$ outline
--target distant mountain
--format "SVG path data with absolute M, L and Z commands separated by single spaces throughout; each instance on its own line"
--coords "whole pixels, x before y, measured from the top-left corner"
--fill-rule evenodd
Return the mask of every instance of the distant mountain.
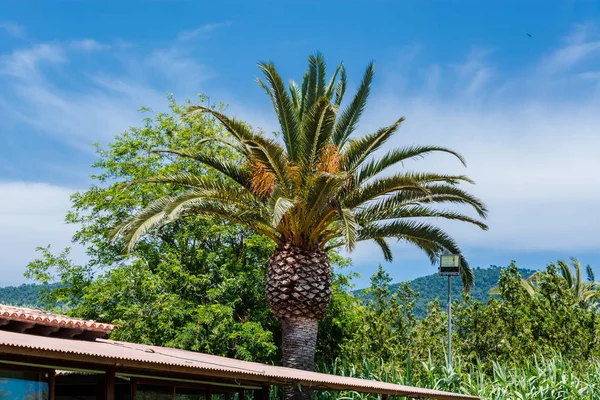
M 421 277 L 410 281 L 410 285 L 413 290 L 420 294 L 415 303 L 415 307 L 414 312 L 417 317 L 421 318 L 426 315 L 426 308 L 428 304 L 438 298 L 443 308 L 447 308 L 447 290 L 448 278 L 437 274 Z M 488 268 L 482 268 L 478 267 L 474 269 L 475 285 L 471 292 L 471 296 L 476 300 L 486 302 L 490 295 L 490 290 L 497 285 L 503 267 L 492 266 Z M 452 299 L 459 299 L 462 294 L 463 287 L 459 277 L 452 278 Z M 362 289 L 354 291 L 355 296 L 359 298 L 368 300 L 369 296 Z M 535 271 L 527 269 L 519 269 L 521 276 L 526 278 L 533 274 Z M 394 284 L 389 286 L 392 291 L 397 290 L 399 284 Z
M 37 284 L 23 284 L 19 286 L 9 286 L 0 288 L 0 304 L 27 307 L 33 307 L 33 308 L 42 306 L 40 299 L 44 290 L 52 290 L 60 285 L 56 283 L 54 284 L 49 284 L 45 285 Z

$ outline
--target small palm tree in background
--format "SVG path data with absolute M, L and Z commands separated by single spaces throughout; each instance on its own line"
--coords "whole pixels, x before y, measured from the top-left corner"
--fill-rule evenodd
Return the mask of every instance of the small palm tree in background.
M 583 269 L 580 262 L 576 258 L 572 257 L 570 266 L 565 260 L 560 260 L 556 263 L 552 263 L 547 267 L 557 269 L 565 281 L 566 285 L 574 295 L 580 305 L 585 308 L 593 307 L 597 307 L 600 300 L 600 293 L 598 290 L 598 284 L 595 280 L 595 278 L 591 265 L 586 266 L 586 280 L 583 276 Z M 538 291 L 538 285 L 543 271 L 538 271 L 528 278 L 522 280 L 522 285 L 529 294 L 533 297 Z
M 265 80 L 257 79 L 271 99 L 280 125 L 280 141 L 256 132 L 243 122 L 201 105 L 191 106 L 186 113 L 208 113 L 222 123 L 229 137 L 215 140 L 234 149 L 242 161 L 235 161 L 208 155 L 202 151 L 203 141 L 195 148 L 157 151 L 173 154 L 199 162 L 223 174 L 227 178 L 220 180 L 188 174 L 152 177 L 145 182 L 179 185 L 190 189 L 180 195 L 162 198 L 122 223 L 114 232 L 116 238 L 121 236 L 128 252 L 142 236 L 171 222 L 190 216 L 207 215 L 250 227 L 275 241 L 276 248 L 270 260 L 266 293 L 270 309 L 283 323 L 283 365 L 313 371 L 318 322 L 325 314 L 330 300 L 332 274 L 327 251 L 343 246 L 350 252 L 358 242 L 373 241 L 380 246 L 386 259 L 391 261 L 392 253 L 388 240 L 393 239 L 411 243 L 424 251 L 433 263 L 444 252 L 460 254 L 460 249 L 449 235 L 426 220 L 433 218 L 462 221 L 487 229 L 480 219 L 434 206 L 445 203 L 472 207 L 481 219 L 486 217 L 486 207 L 482 202 L 458 186 L 471 180 L 466 177 L 433 173 L 418 173 L 391 168 L 407 160 L 418 158 L 433 152 L 448 153 L 464 163 L 462 156 L 447 148 L 436 146 L 407 146 L 390 150 L 378 158 L 373 155 L 388 143 L 404 119 L 360 137 L 352 137 L 366 105 L 373 76 L 373 64 L 369 65 L 355 95 L 346 107 L 341 107 L 346 89 L 346 74 L 342 63 L 326 81 L 326 67 L 322 55 L 310 56 L 308 68 L 300 86 L 293 82 L 287 87 L 271 62 L 259 64 Z M 466 289 L 473 285 L 473 272 L 465 262 L 462 277 Z M 306 398 L 310 392 L 293 389 L 286 390 L 286 398 Z

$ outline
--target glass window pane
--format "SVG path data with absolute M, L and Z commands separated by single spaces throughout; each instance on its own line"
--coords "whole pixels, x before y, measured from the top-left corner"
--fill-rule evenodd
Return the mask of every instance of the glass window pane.
M 0 370 L 0 399 L 7 400 L 49 400 L 49 385 L 44 373 L 37 372 Z

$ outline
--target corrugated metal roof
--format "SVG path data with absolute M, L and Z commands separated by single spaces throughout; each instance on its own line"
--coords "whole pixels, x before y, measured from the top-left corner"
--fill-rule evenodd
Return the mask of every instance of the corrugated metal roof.
M 0 305 L 0 321 L 8 322 L 13 321 L 31 323 L 36 325 L 49 326 L 61 328 L 78 328 L 86 331 L 90 331 L 107 333 L 117 328 L 116 326 L 110 324 L 100 323 L 95 321 L 87 320 L 46 312 L 42 310 L 29 308 Z
M 24 354 L 23 349 L 32 349 L 35 357 L 54 360 L 71 359 L 74 354 L 79 362 L 134 368 L 160 372 L 167 370 L 175 372 L 274 384 L 300 384 L 306 387 L 334 390 L 349 390 L 372 393 L 377 393 L 418 398 L 445 399 L 477 399 L 476 397 L 356 378 L 344 377 L 244 361 L 200 353 L 170 348 L 99 339 L 93 342 L 71 340 L 49 337 L 39 337 L 11 332 L 0 331 L 0 354 Z

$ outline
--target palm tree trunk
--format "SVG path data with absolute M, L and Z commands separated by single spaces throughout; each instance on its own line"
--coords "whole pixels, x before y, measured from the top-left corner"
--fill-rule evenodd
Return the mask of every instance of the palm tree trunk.
M 282 321 L 283 333 L 282 343 L 283 357 L 283 366 L 305 370 L 314 370 L 314 355 L 316 346 L 318 329 L 318 322 L 325 314 L 331 298 L 332 273 L 327 254 L 321 249 L 317 247 L 309 249 L 295 246 L 291 244 L 283 244 L 273 254 L 270 260 L 266 291 L 267 299 L 271 310 L 277 318 Z M 312 396 L 312 390 L 301 390 L 297 387 L 285 387 L 284 391 L 284 400 L 309 400 Z
M 283 365 L 287 367 L 305 370 L 314 371 L 314 357 L 317 339 L 318 327 L 318 319 L 299 317 L 297 318 L 282 320 L 283 334 L 282 342 L 283 352 Z M 296 386 L 284 387 L 284 400 L 310 400 L 312 397 L 312 390 L 302 390 Z

